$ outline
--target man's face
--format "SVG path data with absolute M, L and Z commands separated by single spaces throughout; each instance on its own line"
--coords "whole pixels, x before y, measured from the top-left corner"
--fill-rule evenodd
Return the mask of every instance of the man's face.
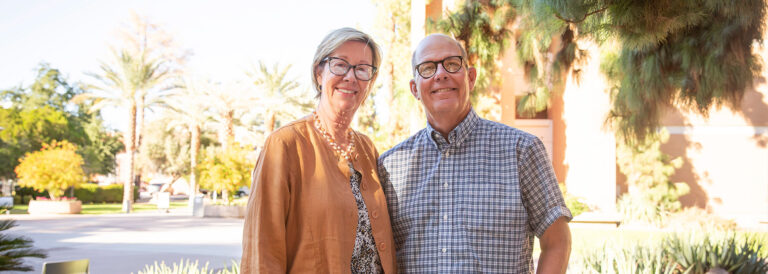
M 452 73 L 446 70 L 441 61 L 452 56 L 461 56 L 461 51 L 456 42 L 452 38 L 441 36 L 429 36 L 422 41 L 416 51 L 414 60 L 417 65 L 430 61 L 438 62 L 434 75 L 427 79 L 416 73 L 410 84 L 411 92 L 424 105 L 428 118 L 438 119 L 445 115 L 450 116 L 466 114 L 471 106 L 469 93 L 474 86 L 476 74 L 474 67 L 467 69 L 466 60 L 462 60 L 464 65 L 459 70 Z

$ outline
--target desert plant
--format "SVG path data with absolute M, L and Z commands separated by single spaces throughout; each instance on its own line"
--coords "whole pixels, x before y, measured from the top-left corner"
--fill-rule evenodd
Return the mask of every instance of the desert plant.
M 607 247 L 587 253 L 574 267 L 585 273 L 704 273 L 716 268 L 724 270 L 730 273 L 768 273 L 768 248 L 765 244 L 765 239 L 751 234 L 738 234 L 732 232 L 709 232 L 678 234 L 672 234 L 652 243 L 622 247 Z
M 19 186 L 26 187 L 31 187 L 38 191 L 48 191 L 50 198 L 56 200 L 62 196 L 67 188 L 76 186 L 87 181 L 82 166 L 84 162 L 81 156 L 77 154 L 75 145 L 65 141 L 57 142 L 55 141 L 50 144 L 43 144 L 42 150 L 31 153 L 27 153 L 15 170 L 19 180 Z
M 210 267 L 208 262 L 201 266 L 199 265 L 198 261 L 193 261 L 186 259 L 187 260 L 182 259 L 179 263 L 173 263 L 172 266 L 167 265 L 162 260 L 159 264 L 156 260 L 153 265 L 146 265 L 143 270 L 139 270 L 138 274 L 239 274 L 239 263 L 232 261 L 232 264 L 227 268 L 216 271 L 208 268 Z
M 23 264 L 23 258 L 29 257 L 46 258 L 47 256 L 45 252 L 33 247 L 33 241 L 25 237 L 12 236 L 5 233 L 0 233 L 0 271 L 30 271 L 34 270 L 31 266 Z M 3 232 L 13 227 L 17 226 L 15 220 L 8 219 L 6 220 L 0 220 L 0 232 Z
M 677 264 L 679 270 L 686 273 L 703 273 L 713 268 L 720 268 L 730 273 L 768 273 L 768 246 L 765 245 L 764 240 L 752 234 L 738 235 L 732 232 L 719 232 L 719 233 L 675 235 L 664 240 L 664 245 L 672 256 L 672 260 Z

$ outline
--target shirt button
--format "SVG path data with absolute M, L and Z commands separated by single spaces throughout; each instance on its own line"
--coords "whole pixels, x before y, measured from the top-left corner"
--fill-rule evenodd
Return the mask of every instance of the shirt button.
M 446 188 L 448 187 L 448 184 L 446 183 L 445 182 L 443 186 Z
M 442 253 L 446 253 L 447 251 L 446 247 L 445 249 L 444 247 L 442 250 Z
M 447 214 L 443 216 L 443 219 L 445 220 L 449 219 L 448 218 Z
M 447 156 L 445 157 L 450 156 L 450 152 L 448 151 L 444 154 Z
M 373 211 L 375 212 L 371 212 L 373 213 L 371 214 L 373 218 L 378 218 L 378 212 L 377 211 Z
M 385 243 L 382 242 L 381 244 L 380 242 L 378 247 L 380 251 L 386 250 L 385 249 Z

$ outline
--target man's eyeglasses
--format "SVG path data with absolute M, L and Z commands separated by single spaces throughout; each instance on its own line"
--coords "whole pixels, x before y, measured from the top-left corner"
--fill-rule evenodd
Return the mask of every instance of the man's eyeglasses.
M 438 63 L 442 65 L 445 70 L 450 73 L 458 72 L 461 68 L 463 64 L 463 60 L 461 56 L 451 56 L 439 61 L 426 61 L 419 64 L 415 67 L 417 72 L 422 78 L 426 79 L 434 76 L 437 71 L 437 67 Z
M 377 68 L 371 65 L 366 64 L 350 65 L 346 60 L 336 57 L 327 57 L 322 61 L 328 63 L 330 71 L 334 74 L 339 76 L 343 76 L 347 74 L 350 69 L 353 69 L 356 80 L 366 81 L 370 80 L 376 72 Z

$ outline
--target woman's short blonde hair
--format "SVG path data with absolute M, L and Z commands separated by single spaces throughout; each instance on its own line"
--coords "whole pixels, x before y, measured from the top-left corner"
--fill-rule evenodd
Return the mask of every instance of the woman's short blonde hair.
M 377 68 L 379 67 L 381 60 L 381 55 L 379 46 L 369 35 L 356 29 L 347 27 L 335 30 L 326 35 L 325 37 L 318 46 L 313 59 L 311 76 L 314 89 L 316 90 L 316 97 L 319 97 L 321 92 L 321 86 L 316 77 L 321 68 L 320 66 L 323 60 L 330 55 L 344 43 L 350 41 L 356 41 L 365 43 L 370 47 L 372 54 L 372 65 Z M 370 89 L 377 78 L 378 70 L 377 70 L 369 81 L 367 89 Z

